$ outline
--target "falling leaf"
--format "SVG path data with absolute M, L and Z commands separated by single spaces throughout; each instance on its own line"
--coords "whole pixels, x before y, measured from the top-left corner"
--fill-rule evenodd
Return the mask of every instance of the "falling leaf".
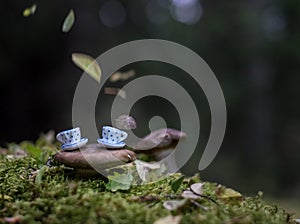
M 117 88 L 110 87 L 106 87 L 104 90 L 105 95 L 106 94 L 113 95 L 117 95 L 124 99 L 126 99 L 127 95 L 126 97 L 126 92 L 124 90 Z
M 35 182 L 38 186 L 39 185 L 42 183 L 42 178 L 44 174 L 48 167 L 46 166 L 44 166 L 40 168 L 35 178 Z
M 137 126 L 136 123 L 135 119 L 133 117 L 126 115 L 120 115 L 119 117 L 115 119 L 115 125 L 117 128 L 125 130 L 136 129 Z
M 79 53 L 73 53 L 72 56 L 72 61 L 80 68 L 87 73 L 98 82 L 100 83 L 101 77 L 101 70 L 99 65 L 95 59 L 88 55 L 83 54 Z
M 27 17 L 34 14 L 36 10 L 37 6 L 36 4 L 31 5 L 33 6 L 24 9 L 23 12 L 23 16 L 26 17 Z
M 191 191 L 195 193 L 195 194 L 202 195 L 203 193 L 203 185 L 205 184 L 201 183 L 195 183 L 190 186 Z
M 134 70 L 130 70 L 126 72 L 117 72 L 113 74 L 110 78 L 110 80 L 111 82 L 124 81 L 130 78 L 135 76 L 135 72 Z
M 137 172 L 139 176 L 142 181 L 147 183 L 148 182 L 154 181 L 161 177 L 166 171 L 166 167 L 164 163 L 160 162 L 152 162 L 150 163 L 139 160 L 135 160 L 135 161 Z
M 175 216 L 170 215 L 159 219 L 154 222 L 154 224 L 179 224 L 182 218 L 182 216 L 181 215 Z
M 114 172 L 114 175 L 109 175 L 108 177 L 109 181 L 106 185 L 106 187 L 107 189 L 112 191 L 113 192 L 120 190 L 126 190 L 130 189 L 131 185 L 133 181 L 133 177 L 130 173 L 124 174 L 120 174 L 116 172 Z
M 164 208 L 166 208 L 166 209 L 171 211 L 176 210 L 184 205 L 187 201 L 186 199 L 181 199 L 183 200 L 175 200 L 165 201 L 163 204 Z
M 184 176 L 182 176 L 176 179 L 176 180 L 172 182 L 171 187 L 172 190 L 176 193 L 178 190 L 184 179 Z
M 189 190 L 184 190 L 186 191 L 183 191 L 181 195 L 183 198 L 190 199 L 195 199 L 200 198 L 200 196 L 195 194 L 195 193 Z
M 69 32 L 73 25 L 75 20 L 75 15 L 73 10 L 71 9 L 65 19 L 62 27 L 62 31 L 65 32 Z

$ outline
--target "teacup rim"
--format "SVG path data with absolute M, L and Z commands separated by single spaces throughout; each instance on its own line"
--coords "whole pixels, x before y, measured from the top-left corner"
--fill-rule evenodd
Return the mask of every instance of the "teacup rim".
M 102 131 L 104 127 L 105 128 L 109 128 L 120 131 L 121 132 L 125 132 L 126 134 L 126 132 L 122 130 L 112 126 L 107 125 L 103 125 L 105 126 L 102 126 Z
M 128 133 L 127 132 L 111 126 L 105 125 L 106 126 L 102 126 L 102 132 L 101 137 L 104 139 L 105 138 L 103 129 L 106 128 L 113 130 L 111 131 L 113 132 L 118 131 L 120 134 L 125 136 L 124 138 L 120 138 L 122 139 L 117 142 L 121 142 L 123 141 L 128 137 Z
M 55 136 L 59 136 L 57 135 L 61 134 L 72 131 L 72 130 L 79 129 L 80 132 L 80 127 L 75 127 L 77 128 L 68 129 L 60 132 Z

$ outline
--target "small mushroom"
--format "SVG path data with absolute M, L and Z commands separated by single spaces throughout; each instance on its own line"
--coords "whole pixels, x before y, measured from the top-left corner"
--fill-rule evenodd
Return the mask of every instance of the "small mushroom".
M 164 128 L 152 132 L 137 143 L 134 149 L 136 151 L 165 148 L 172 148 L 177 144 L 180 139 L 184 139 L 187 135 L 183 132 L 175 129 L 168 128 Z
M 185 139 L 187 135 L 183 132 L 175 129 L 168 128 L 164 128 L 152 132 L 148 135 L 146 136 L 137 143 L 133 149 L 136 153 L 142 153 L 150 155 L 154 157 L 157 161 L 162 159 L 168 156 L 176 146 L 179 140 Z

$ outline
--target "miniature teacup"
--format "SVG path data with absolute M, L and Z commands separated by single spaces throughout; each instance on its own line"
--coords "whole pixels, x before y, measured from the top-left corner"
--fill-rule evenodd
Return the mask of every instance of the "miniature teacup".
M 78 127 L 76 128 L 75 128 L 63 131 L 59 133 L 58 133 L 56 137 L 58 141 L 59 141 L 65 145 L 73 144 L 75 143 L 79 143 L 81 139 L 81 135 L 80 128 Z
M 81 134 L 80 129 L 79 127 L 72 129 L 60 132 L 61 133 L 58 133 L 56 137 L 58 141 L 59 141 L 64 144 L 61 147 L 62 149 L 67 151 L 77 149 L 85 145 L 88 141 L 88 139 L 86 138 L 81 138 Z
M 120 143 L 128 137 L 128 134 L 124 131 L 122 131 L 116 128 L 108 126 L 103 126 L 102 129 L 102 140 L 106 141 L 107 143 L 116 144 Z

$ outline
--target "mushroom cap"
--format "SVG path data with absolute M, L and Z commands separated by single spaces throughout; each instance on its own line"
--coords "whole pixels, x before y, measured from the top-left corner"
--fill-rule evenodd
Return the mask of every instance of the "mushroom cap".
M 175 129 L 167 128 L 163 128 L 152 132 L 139 141 L 135 146 L 133 150 L 136 151 L 148 150 L 152 149 L 173 148 L 175 144 L 176 145 L 179 140 L 186 138 L 186 133 L 183 132 Z
M 98 169 L 105 169 L 121 165 L 134 161 L 136 159 L 136 155 L 133 151 L 124 149 L 116 150 L 108 150 L 103 146 L 99 144 L 89 144 L 80 148 L 80 150 L 68 151 L 60 151 L 54 155 L 54 160 L 55 160 L 69 167 L 83 169 L 94 169 L 95 166 Z

